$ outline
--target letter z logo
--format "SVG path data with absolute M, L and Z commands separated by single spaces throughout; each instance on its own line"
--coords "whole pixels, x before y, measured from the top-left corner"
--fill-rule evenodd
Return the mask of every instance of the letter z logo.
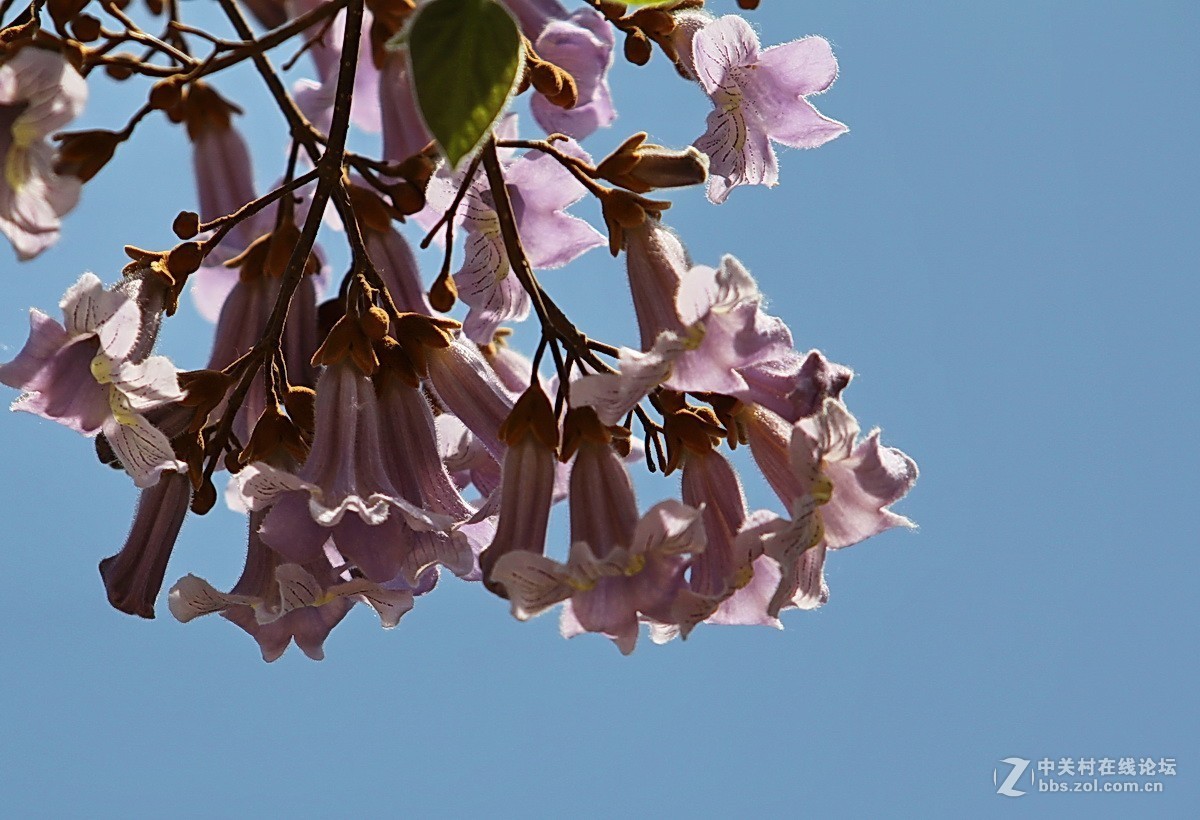
M 1003 782 L 999 783 L 998 769 L 994 769 L 993 776 L 993 782 L 998 785 L 997 790 L 998 794 L 1010 797 L 1018 797 L 1024 795 L 1025 791 L 1013 788 L 1029 766 L 1031 761 L 1022 758 L 1010 757 L 1000 761 L 1012 767 L 1010 772 Z

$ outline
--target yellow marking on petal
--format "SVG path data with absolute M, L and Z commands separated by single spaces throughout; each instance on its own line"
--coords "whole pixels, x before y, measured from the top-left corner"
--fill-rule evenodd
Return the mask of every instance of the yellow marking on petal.
M 686 329 L 686 335 L 683 340 L 685 349 L 690 350 L 698 349 L 703 342 L 706 335 L 706 328 L 702 322 L 697 322 Z
M 589 591 L 595 588 L 596 584 L 595 579 L 571 577 L 566 580 L 566 584 L 577 591 Z
M 733 579 L 735 589 L 741 589 L 748 585 L 754 576 L 753 566 L 749 564 L 738 570 Z
M 116 420 L 121 424 L 129 426 L 135 426 L 139 420 L 139 416 L 133 411 L 124 395 L 115 387 L 110 387 L 109 398 L 110 407 Z
M 814 481 L 811 494 L 818 505 L 824 505 L 830 502 L 832 496 L 834 487 L 833 483 L 828 477 L 823 474 L 819 474 Z
M 643 571 L 646 565 L 646 556 L 643 554 L 637 554 L 631 556 L 623 574 L 627 576 L 633 576 Z
M 27 121 L 22 117 L 17 119 L 11 127 L 11 132 L 14 145 L 22 149 L 26 149 L 32 145 L 39 137 L 39 131 L 31 122 Z
M 14 143 L 7 155 L 5 161 L 5 179 L 15 193 L 19 192 L 27 180 L 25 156 L 27 151 L 22 147 Z
M 90 371 L 97 382 L 101 384 L 110 384 L 113 380 L 113 374 L 112 361 L 106 356 L 102 355 L 98 355 L 90 361 Z

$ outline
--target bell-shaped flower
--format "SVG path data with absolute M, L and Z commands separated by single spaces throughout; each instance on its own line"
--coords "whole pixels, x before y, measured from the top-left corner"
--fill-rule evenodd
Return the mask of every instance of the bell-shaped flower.
M 609 126 L 615 117 L 607 76 L 613 62 L 614 37 L 611 25 L 595 9 L 585 8 L 570 13 L 556 0 L 504 0 L 506 4 L 517 18 L 525 35 L 531 41 L 538 56 L 569 73 L 575 82 L 576 102 L 569 109 L 556 105 L 540 93 L 535 93 L 530 105 L 534 118 L 547 133 L 561 133 L 582 140 L 599 128 Z
M 456 334 L 442 347 L 427 349 L 427 383 L 441 402 L 474 436 L 482 447 L 497 461 L 502 461 L 507 447 L 499 431 L 514 406 L 514 398 L 498 377 L 476 346 Z
M 318 26 L 318 35 L 308 50 L 314 62 L 318 80 L 299 79 L 294 87 L 294 96 L 297 104 L 311 123 L 324 132 L 328 133 L 331 123 L 344 35 L 346 13 L 342 11 L 337 14 L 329 25 Z M 381 131 L 380 92 L 380 73 L 373 61 L 370 34 L 372 16 L 370 10 L 364 10 L 350 117 L 353 123 L 366 132 L 375 133 Z M 289 5 L 295 18 L 301 16 L 324 4 L 325 0 L 293 0 Z
M 264 541 L 290 561 L 303 564 L 316 560 L 331 537 L 338 551 L 372 580 L 382 584 L 402 574 L 412 584 L 426 567 L 424 544 L 414 533 L 451 532 L 455 521 L 448 516 L 427 512 L 405 497 L 394 484 L 384 459 L 380 402 L 371 379 L 346 357 L 328 361 L 316 388 L 315 432 L 310 455 L 296 475 L 259 461 L 243 469 L 237 477 L 246 504 L 252 511 L 271 507 L 261 530 Z M 457 556 L 447 560 L 459 570 Z
M 763 297 L 752 277 L 735 257 L 725 256 L 717 269 L 696 265 L 679 274 L 670 312 L 659 307 L 657 319 L 647 322 L 642 333 L 660 327 L 659 335 L 644 353 L 622 348 L 617 373 L 590 375 L 572 385 L 572 399 L 575 404 L 595 406 L 607 424 L 612 424 L 632 410 L 649 392 L 660 385 L 674 391 L 727 395 L 748 403 L 762 403 L 791 415 L 792 396 L 801 385 L 804 360 L 794 349 L 791 333 L 783 321 L 763 311 Z M 667 254 L 653 254 L 654 264 L 646 265 L 647 279 L 662 280 L 653 287 L 660 301 L 668 292 L 670 280 L 684 259 L 681 246 L 667 241 L 658 244 Z M 674 237 L 665 229 L 653 228 L 649 234 L 668 240 Z M 635 281 L 631 262 L 631 284 Z
M 130 532 L 120 552 L 101 561 L 99 567 L 110 604 L 119 611 L 149 619 L 154 618 L 154 602 L 161 588 L 167 566 L 191 499 L 191 482 L 185 473 L 169 471 L 163 473 L 155 485 L 141 492 Z
M 54 150 L 46 141 L 47 136 L 65 126 L 81 113 L 87 98 L 87 85 L 82 76 L 60 53 L 32 45 L 18 46 L 9 43 L 9 56 L 0 61 L 0 161 L 3 165 L 3 176 L 0 180 L 0 230 L 11 241 L 19 259 L 32 259 L 59 239 L 62 217 L 78 203 L 82 182 L 76 175 L 55 173 Z
M 163 471 L 183 470 L 166 436 L 144 417 L 145 412 L 183 398 L 174 367 L 166 357 L 149 355 L 156 335 L 163 286 L 153 273 L 130 277 L 107 292 L 97 276 L 87 273 L 67 291 L 60 305 L 65 319 L 62 325 L 37 309 L 30 310 L 30 336 L 16 359 L 0 367 L 0 382 L 24 391 L 11 407 L 52 420 L 90 437 L 102 432 L 121 463 L 139 488 L 154 487 Z
M 585 196 L 586 189 L 551 156 L 533 150 L 517 158 L 504 160 L 507 191 L 515 212 L 517 225 L 528 260 L 534 269 L 561 268 L 587 251 L 605 244 L 603 236 L 584 220 L 568 215 L 564 210 Z M 485 175 L 478 173 L 471 183 L 454 218 L 465 228 L 464 263 L 454 276 L 458 295 L 470 307 L 462 329 L 469 339 L 486 345 L 501 324 L 525 320 L 531 309 L 530 298 L 510 268 L 494 200 Z M 460 174 L 434 176 L 427 191 L 428 207 L 416 218 L 428 228 L 450 207 L 462 181 Z M 559 143 L 558 149 L 590 162 L 588 155 L 573 142 Z M 504 127 L 515 133 L 515 118 L 509 117 Z
M 233 115 L 241 112 L 204 82 L 191 86 L 181 105 L 193 151 L 192 155 L 201 220 L 207 222 L 232 213 L 257 198 L 250 155 L 244 139 L 233 123 Z M 288 209 L 292 219 L 281 223 L 278 205 L 269 206 L 237 222 L 206 256 L 202 265 L 191 277 L 191 293 L 198 311 L 209 321 L 217 322 L 223 304 L 239 278 L 254 278 L 264 274 L 278 278 L 283 272 L 299 236 L 298 222 L 303 222 L 314 189 L 310 186 L 298 192 L 299 203 Z M 308 271 L 315 276 L 314 287 L 318 294 L 324 291 L 330 272 L 319 247 L 315 246 L 308 262 Z
M 735 186 L 757 184 L 773 187 L 778 181 L 778 164 L 772 142 L 795 148 L 815 148 L 847 132 L 846 126 L 819 113 L 805 97 L 827 90 L 837 77 L 837 62 L 828 41 L 820 37 L 809 37 L 761 50 L 757 35 L 746 20 L 736 15 L 726 15 L 697 30 L 691 42 L 691 65 L 687 65 L 715 106 L 707 120 L 707 130 L 694 145 L 710 157 L 708 197 L 715 203 L 723 202 Z
M 379 108 L 381 115 L 382 147 L 382 158 L 397 163 L 401 162 L 421 152 L 434 140 L 421 115 L 411 77 L 407 48 L 399 47 L 388 51 L 380 74 L 379 85 Z
M 494 580 L 494 571 L 498 561 L 504 556 L 516 551 L 543 554 L 555 482 L 558 429 L 550 401 L 538 386 L 532 386 L 522 395 L 498 433 L 508 446 L 503 458 L 497 530 L 492 542 L 479 557 L 484 584 L 492 591 L 504 597 L 508 597 L 505 587 Z
M 306 565 L 284 562 L 278 554 L 263 543 L 258 531 L 265 513 L 251 513 L 249 542 L 245 567 L 241 577 L 229 593 L 221 593 L 205 580 L 190 574 L 179 580 L 169 591 L 169 607 L 175 618 L 184 623 L 200 616 L 218 612 L 252 636 L 258 642 L 264 661 L 271 662 L 280 657 L 293 640 L 310 659 L 321 660 L 324 656 L 323 644 L 330 632 L 345 616 L 356 602 L 363 602 L 375 609 L 385 629 L 394 628 L 414 604 L 414 594 L 422 593 L 398 581 L 383 585 L 352 575 L 330 544 L 321 556 Z
M 568 417 L 566 437 L 577 449 L 570 477 L 571 550 L 566 565 L 531 551 L 512 551 L 499 558 L 491 578 L 508 591 L 514 616 L 526 620 L 565 600 L 560 630 L 567 638 L 593 631 L 612 639 L 624 655 L 634 651 L 641 620 L 672 624 L 676 599 L 684 590 L 689 556 L 703 551 L 705 540 L 699 511 L 671 499 L 657 504 L 640 518 L 630 476 L 612 444 L 610 435 L 591 410 L 575 408 Z
M 406 240 L 393 226 L 393 212 L 374 191 L 355 182 L 349 186 L 350 196 L 369 257 L 380 275 L 393 301 L 400 311 L 433 314 L 415 257 Z
M 717 624 L 780 626 L 777 618 L 767 613 L 767 603 L 779 583 L 780 572 L 774 562 L 764 557 L 760 545 L 737 537 L 748 522 L 745 496 L 737 473 L 725 457 L 712 448 L 688 449 L 683 459 L 682 497 L 684 503 L 703 510 L 702 518 L 707 541 L 706 549 L 692 560 L 687 590 L 677 597 L 671 623 L 677 624 L 685 638 L 700 621 Z
M 859 443 L 859 424 L 840 401 L 827 397 L 820 411 L 791 425 L 769 411 L 759 408 L 747 422 L 751 450 L 764 475 L 790 513 L 787 519 L 764 513 L 741 534 L 744 544 L 761 543 L 766 555 L 779 565 L 782 575 L 767 610 L 774 615 L 786 607 L 812 608 L 822 605 L 829 597 L 823 574 L 826 551 L 852 545 L 894 527 L 913 527 L 912 521 L 887 509 L 906 494 L 919 476 L 915 462 L 901 451 L 881 445 L 879 429 Z

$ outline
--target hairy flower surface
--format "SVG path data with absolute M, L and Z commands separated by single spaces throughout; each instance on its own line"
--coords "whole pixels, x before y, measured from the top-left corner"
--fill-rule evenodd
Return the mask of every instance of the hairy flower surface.
M 778 163 L 771 141 L 797 148 L 815 148 L 845 133 L 848 127 L 819 113 L 805 97 L 826 91 L 837 77 L 837 63 L 827 40 L 812 36 L 763 50 L 754 29 L 738 15 L 726 15 L 699 29 L 692 38 L 692 72 L 715 106 L 707 121 L 708 129 L 694 145 L 710 157 L 709 199 L 722 204 L 735 186 L 760 184 L 771 188 L 778 183 Z
M 514 616 L 524 621 L 565 600 L 561 624 L 565 638 L 592 631 L 610 637 L 624 655 L 635 650 L 640 618 L 662 624 L 672 624 L 674 604 L 687 585 L 683 577 L 691 556 L 704 550 L 705 539 L 699 511 L 673 500 L 661 501 L 639 519 L 632 482 L 625 467 L 593 414 L 573 464 L 570 481 L 571 544 L 569 562 L 562 564 L 534 551 L 510 550 L 498 560 L 491 578 L 508 591 Z
M 470 309 L 462 327 L 469 339 L 481 344 L 489 343 L 500 324 L 523 321 L 529 314 L 532 302 L 512 271 L 503 241 L 494 199 L 484 175 L 480 172 L 473 180 L 454 218 L 466 229 L 463 264 L 454 277 L 458 293 Z M 505 163 L 506 185 L 530 264 L 538 270 L 563 267 L 587 251 L 605 244 L 603 236 L 584 220 L 568 215 L 564 210 L 584 197 L 586 189 L 553 158 L 538 152 L 530 152 Z M 462 182 L 461 175 L 435 177 L 430 186 L 423 224 L 429 225 L 449 207 Z M 560 150 L 588 160 L 586 153 L 572 143 L 559 143 Z M 515 133 L 515 120 L 508 127 Z
M 536 93 L 531 103 L 534 118 L 547 133 L 561 133 L 583 140 L 599 128 L 609 126 L 616 117 L 607 76 L 613 62 L 614 35 L 608 22 L 592 8 L 583 8 L 570 13 L 556 0 L 504 0 L 517 18 L 538 55 L 570 74 L 574 81 L 577 99 L 571 107 L 565 108 L 552 102 L 540 93 Z
M 32 259 L 59 239 L 62 217 L 77 204 L 82 181 L 74 175 L 55 173 L 54 150 L 46 141 L 47 136 L 67 125 L 79 115 L 87 99 L 87 85 L 77 70 L 68 63 L 61 54 L 34 46 L 26 46 L 0 63 L 0 153 L 4 174 L 0 182 L 0 230 L 9 238 L 20 260 Z
M 771 515 L 762 516 L 740 536 L 744 544 L 758 543 L 781 568 L 782 577 L 769 605 L 772 616 L 786 607 L 812 608 L 824 604 L 829 597 L 823 574 L 826 550 L 848 547 L 894 527 L 914 527 L 910 520 L 887 509 L 909 491 L 918 477 L 917 464 L 900 450 L 882 446 L 878 429 L 858 443 L 859 424 L 839 400 L 826 398 L 819 412 L 790 426 L 769 411 L 759 409 L 749 423 L 751 449 L 769 483 L 789 510 L 789 520 Z M 789 470 L 780 464 L 785 441 Z
M 149 355 L 157 330 L 158 312 L 142 303 L 152 298 L 145 293 L 160 287 L 149 278 L 127 279 L 113 290 L 105 290 L 99 278 L 89 272 L 67 291 L 60 305 L 65 320 L 62 325 L 36 309 L 30 311 L 30 336 L 16 359 L 0 367 L 0 382 L 24 391 L 12 407 L 55 421 L 89 437 L 102 432 L 137 487 L 153 487 L 162 471 L 183 469 L 166 437 L 144 417 L 144 412 L 182 398 L 174 366 L 166 357 Z

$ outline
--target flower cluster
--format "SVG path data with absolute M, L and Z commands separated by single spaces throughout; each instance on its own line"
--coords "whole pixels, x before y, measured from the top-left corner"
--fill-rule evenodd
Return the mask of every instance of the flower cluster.
M 703 184 L 716 205 L 741 186 L 778 184 L 776 144 L 812 149 L 847 132 L 807 100 L 832 86 L 838 67 L 828 41 L 812 36 L 764 49 L 745 18 L 710 14 L 701 0 L 641 4 L 589 2 L 570 10 L 555 0 L 257 0 L 246 5 L 268 33 L 256 35 L 234 0 L 220 1 L 240 41 L 205 36 L 154 2 L 149 11 L 169 16 L 165 35 L 155 37 L 115 5 L 102 7 L 118 30 L 102 27 L 86 3 L 51 0 L 0 32 L 0 227 L 24 260 L 52 245 L 80 190 L 156 110 L 183 126 L 192 146 L 199 208 L 173 217 L 178 244 L 161 252 L 127 246 L 131 262 L 112 286 L 86 272 L 61 299 L 62 322 L 34 309 L 24 349 L 0 370 L 0 381 L 22 392 L 13 405 L 94 438 L 100 460 L 126 472 L 142 492 L 126 544 L 99 566 L 109 601 L 119 610 L 151 619 L 184 517 L 209 512 L 219 501 L 248 519 L 245 568 L 227 593 L 190 574 L 168 589 L 168 609 L 180 622 L 217 612 L 253 636 L 270 662 L 292 643 L 319 660 L 326 637 L 356 603 L 368 604 L 390 628 L 449 573 L 503 598 L 522 621 L 560 606 L 562 634 L 599 633 L 629 654 L 644 626 L 655 643 L 687 636 L 701 624 L 778 626 L 784 610 L 817 608 L 829 599 L 823 571 L 828 553 L 910 522 L 890 509 L 917 480 L 915 462 L 871 432 L 864 438 L 844 399 L 853 371 L 798 343 L 787 323 L 771 313 L 752 273 L 731 254 L 711 265 L 694 264 L 659 192 Z M 517 115 L 498 108 L 471 151 L 453 163 L 445 128 L 453 100 L 432 98 L 418 20 L 440 14 L 460 27 L 487 13 L 495 40 L 516 42 L 515 75 L 494 85 L 510 97 L 528 93 L 533 120 L 546 136 L 524 136 Z M 616 120 L 608 78 L 619 36 L 626 60 L 641 66 L 659 51 L 713 106 L 693 145 L 670 149 L 637 132 L 597 162 L 583 146 L 589 135 Z M 538 276 L 605 246 L 626 270 L 640 338 L 624 348 L 594 340 L 564 314 Z M 254 189 L 250 148 L 236 125 L 240 111 L 209 76 L 243 61 L 252 62 L 289 124 L 290 148 L 280 181 L 264 195 Z M 147 101 L 120 131 L 76 131 L 47 138 L 78 115 L 97 67 L 115 81 L 148 81 Z M 152 348 L 186 292 L 216 331 L 205 367 L 183 372 Z M 288 87 L 264 53 L 293 38 L 304 42 L 317 76 Z M 751 509 L 730 451 L 741 446 L 779 500 L 771 509 Z M 408 217 L 445 250 L 441 271 L 422 274 L 402 225 Z M 332 295 L 325 293 L 333 271 L 317 241 L 320 232 L 349 246 L 350 266 Z M 541 339 L 531 357 L 512 348 L 509 325 L 536 320 Z M 632 471 L 680 476 L 639 505 Z M 349 128 L 380 134 L 378 157 L 346 150 Z M 551 544 L 550 511 L 562 503 L 570 514 L 567 542 Z M 591 224 L 571 209 L 589 197 L 598 203 L 603 223 Z M 113 49 L 126 40 L 150 49 L 142 60 Z

